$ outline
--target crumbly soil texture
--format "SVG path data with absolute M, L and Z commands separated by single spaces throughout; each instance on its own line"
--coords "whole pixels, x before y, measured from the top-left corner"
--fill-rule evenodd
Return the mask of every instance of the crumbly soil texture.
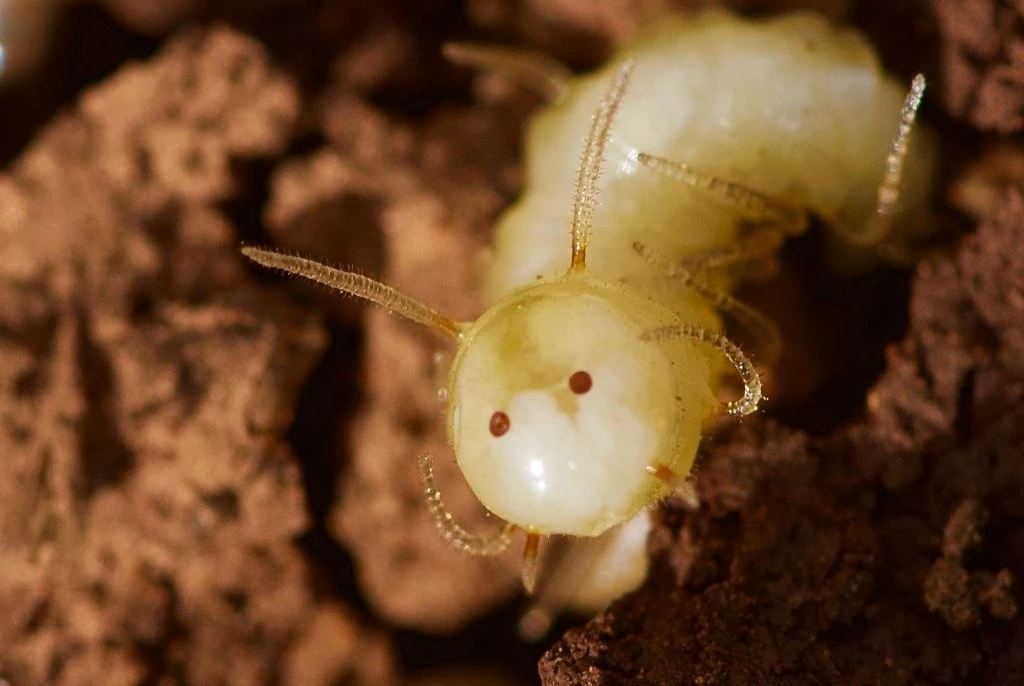
M 1018 0 L 602 0 L 82 0 L 64 3 L 0 0 L 25 15 L 49 11 L 46 39 L 0 87 L 0 681 L 3 686 L 529 684 L 1014 684 L 1024 681 L 1024 231 L 1024 5 Z M 931 81 L 924 113 L 942 139 L 944 163 L 931 216 L 940 239 L 912 268 L 841 278 L 817 265 L 814 232 L 785 248 L 781 277 L 755 294 L 776 308 L 790 350 L 775 373 L 775 401 L 765 413 L 719 430 L 702 446 L 696 511 L 669 500 L 656 513 L 648 581 L 595 618 L 563 621 L 540 643 L 522 642 L 516 555 L 484 561 L 459 555 L 441 541 L 423 504 L 414 456 L 431 451 L 448 505 L 473 528 L 490 526 L 447 457 L 436 384 L 449 355 L 429 333 L 346 298 L 257 271 L 239 256 L 240 243 L 258 243 L 353 266 L 463 319 L 481 310 L 478 275 L 494 221 L 521 189 L 520 139 L 536 98 L 495 76 L 478 76 L 444 62 L 439 47 L 450 39 L 529 46 L 581 70 L 596 65 L 645 21 L 663 11 L 719 4 L 756 16 L 810 7 L 863 29 L 901 79 L 925 70 Z

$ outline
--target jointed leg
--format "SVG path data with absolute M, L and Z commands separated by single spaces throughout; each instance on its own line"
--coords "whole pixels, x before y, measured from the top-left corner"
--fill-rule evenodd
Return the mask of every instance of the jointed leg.
M 647 467 L 648 472 L 670 487 L 676 495 L 680 497 L 688 508 L 692 510 L 699 510 L 700 503 L 698 494 L 692 480 L 689 476 L 682 476 L 660 462 Z
M 786 238 L 786 234 L 778 227 L 770 225 L 756 228 L 731 244 L 709 249 L 680 260 L 680 265 L 693 272 L 731 266 L 737 264 L 769 259 L 774 256 Z
M 647 552 L 647 541 L 652 525 L 649 512 L 645 511 L 636 515 L 633 519 L 598 536 L 582 538 L 572 537 L 553 541 L 553 545 L 544 562 L 546 573 L 539 583 L 528 609 L 520 618 L 519 633 L 524 640 L 537 641 L 546 634 L 555 618 L 562 612 L 567 610 L 592 614 L 604 608 L 619 596 L 634 589 L 644 579 L 648 567 Z
M 901 110 L 898 128 L 886 159 L 884 176 L 878 189 L 875 211 L 864 227 L 860 229 L 838 225 L 834 227 L 847 242 L 862 246 L 875 246 L 886 239 L 892 228 L 893 215 L 899 198 L 899 189 L 909 140 L 923 96 L 927 82 L 922 74 L 917 74 L 914 78 L 910 89 L 906 96 Z
M 524 546 L 522 572 L 522 584 L 527 595 L 533 595 L 535 590 L 539 569 L 539 549 L 541 537 L 539 534 L 527 533 L 526 540 Z
M 784 203 L 745 185 L 696 170 L 684 163 L 670 160 L 647 153 L 640 153 L 637 160 L 646 167 L 697 189 L 705 191 L 734 206 L 744 219 L 760 223 L 770 223 L 776 225 L 789 235 L 797 234 L 803 230 L 807 222 L 807 213 Z
M 572 75 L 568 68 L 545 54 L 524 49 L 456 43 L 448 43 L 443 48 L 443 53 L 451 62 L 483 71 L 491 71 L 496 72 L 538 93 L 552 102 L 557 102 L 563 97 L 568 88 L 568 82 Z
M 717 309 L 730 315 L 756 337 L 764 362 L 768 366 L 774 365 L 781 351 L 781 338 L 777 328 L 771 320 L 759 311 L 725 293 L 715 290 L 696 280 L 687 268 L 673 263 L 641 243 L 634 242 L 633 249 L 669 278 L 677 279 L 685 286 L 692 289 L 712 303 Z
M 693 272 L 744 263 L 763 262 L 767 265 L 773 264 L 772 257 L 787 236 L 797 235 L 807 227 L 808 214 L 805 210 L 796 208 L 748 186 L 697 170 L 684 163 L 670 160 L 646 153 L 640 153 L 637 160 L 649 169 L 714 196 L 730 205 L 744 221 L 757 225 L 754 229 L 731 245 L 714 248 L 685 260 L 680 264 Z
M 801 232 L 807 223 L 807 212 L 787 205 L 747 186 L 696 170 L 685 164 L 646 153 L 640 153 L 637 160 L 646 167 L 698 189 L 703 190 L 733 204 L 749 220 L 777 224 L 787 234 L 792 235 Z M 898 128 L 886 158 L 884 174 L 878 189 L 875 211 L 864 227 L 856 229 L 836 223 L 834 227 L 848 242 L 863 246 L 874 246 L 885 240 L 892 228 L 893 215 L 899 198 L 899 189 L 910 138 L 926 86 L 924 75 L 919 74 L 914 77 L 901 109 Z

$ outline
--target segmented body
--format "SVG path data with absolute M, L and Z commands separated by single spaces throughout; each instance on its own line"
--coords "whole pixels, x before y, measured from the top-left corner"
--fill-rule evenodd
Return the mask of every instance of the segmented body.
M 695 458 L 704 423 L 719 407 L 720 376 L 732 367 L 744 382 L 744 397 L 725 406 L 735 415 L 752 413 L 760 399 L 760 380 L 749 359 L 723 335 L 721 313 L 728 312 L 772 346 L 771 324 L 728 295 L 742 278 L 769 269 L 782 239 L 805 229 L 808 212 L 823 218 L 851 252 L 912 243 L 934 163 L 934 147 L 926 134 L 911 129 L 925 83 L 919 76 L 905 99 L 902 86 L 883 74 L 874 53 L 860 36 L 809 13 L 751 22 L 719 10 L 696 15 L 664 17 L 595 74 L 571 78 L 543 64 L 539 76 L 556 100 L 536 114 L 527 137 L 525 192 L 499 223 L 486 286 L 491 307 L 473 322 L 457 322 L 367 277 L 259 249 L 245 249 L 252 259 L 375 301 L 458 342 L 447 385 L 447 435 L 464 476 L 485 507 L 507 522 L 499 531 L 481 536 L 463 530 L 446 511 L 433 482 L 429 458 L 420 458 L 429 505 L 447 539 L 466 552 L 489 556 L 504 550 L 514 529 L 526 531 L 524 582 L 532 587 L 540 538 L 551 533 L 597 538 L 684 484 Z M 469 62 L 516 68 L 516 58 L 469 51 Z
M 781 237 L 803 230 L 807 210 L 827 220 L 840 238 L 857 239 L 876 211 L 877 192 L 904 101 L 904 87 L 883 74 L 877 58 L 861 36 L 809 13 L 751 22 L 719 10 L 693 17 L 670 16 L 656 22 L 598 72 L 568 80 L 557 101 L 537 113 L 527 133 L 526 186 L 522 197 L 499 222 L 486 290 L 492 304 L 523 297 L 523 289 L 561 279 L 566 269 L 567 190 L 577 181 L 578 149 L 615 76 L 627 62 L 634 64 L 629 86 L 610 133 L 597 207 L 592 213 L 587 251 L 587 288 L 622 286 L 633 300 L 620 306 L 637 314 L 637 329 L 673 323 L 721 332 L 720 302 L 747 271 L 763 271 Z M 650 449 L 643 445 L 650 432 L 668 434 L 672 423 L 655 408 L 668 394 L 647 390 L 639 396 L 610 398 L 601 411 L 560 414 L 552 397 L 521 409 L 533 427 L 538 412 L 567 419 L 564 427 L 544 434 L 547 441 L 589 432 L 588 450 L 608 478 L 624 486 L 603 488 L 603 514 L 586 525 L 538 527 L 543 533 L 599 534 L 611 522 L 622 522 L 659 494 L 656 483 L 644 498 L 631 495 L 616 507 L 617 497 L 644 460 L 660 451 L 660 463 L 676 474 L 689 473 L 705 420 L 716 411 L 718 377 L 729 368 L 719 350 L 687 340 L 662 345 L 670 366 L 630 368 L 624 359 L 616 362 L 619 376 L 675 377 L 676 446 Z M 450 435 L 464 473 L 487 505 L 509 500 L 500 493 L 511 482 L 510 463 L 521 471 L 537 465 L 529 443 L 502 438 L 502 456 L 479 470 L 472 450 L 460 450 L 466 427 L 486 423 L 477 410 L 520 401 L 494 379 L 507 378 L 524 389 L 537 388 L 537 380 L 521 376 L 514 368 L 517 352 L 483 357 L 476 368 L 454 365 L 449 418 L 471 413 Z M 926 195 L 933 151 L 925 140 L 913 140 L 901 191 L 901 208 L 882 241 L 903 240 Z M 587 467 L 575 464 L 536 482 L 534 498 L 496 512 L 514 521 L 546 505 L 542 491 L 584 510 L 573 494 L 602 491 L 573 488 Z M 561 309 L 551 319 L 538 314 L 523 319 L 502 310 L 504 337 L 523 347 L 542 345 L 560 325 L 573 332 L 586 327 Z M 687 186 L 668 172 L 687 173 L 691 168 L 717 177 L 718 188 Z M 636 357 L 640 350 L 615 337 L 636 335 L 609 325 L 604 345 Z M 701 267 L 706 256 L 723 255 L 745 241 L 749 244 L 721 268 Z M 691 263 L 703 290 L 690 279 L 672 278 L 667 265 Z M 685 167 L 652 168 L 643 152 L 685 163 Z M 619 440 L 600 432 L 606 424 L 618 427 Z M 487 440 L 482 433 L 469 439 L 475 443 Z M 565 451 L 581 451 L 576 442 Z M 587 298 L 585 287 L 574 297 Z
M 651 265 L 629 249 L 636 239 L 674 260 L 735 244 L 752 224 L 740 207 L 652 172 L 636 159 L 641 151 L 680 162 L 698 170 L 752 188 L 799 213 L 808 210 L 833 226 L 839 239 L 863 229 L 875 211 L 877 193 L 907 87 L 884 73 L 877 57 L 862 35 L 810 12 L 762 20 L 747 20 L 720 9 L 691 16 L 671 15 L 654 22 L 598 71 L 571 79 L 559 100 L 539 110 L 529 126 L 526 141 L 524 194 L 497 224 L 494 260 L 488 275 L 487 296 L 493 302 L 540 277 L 551 278 L 565 270 L 566 197 L 573 185 L 581 147 L 592 115 L 615 73 L 630 59 L 635 65 L 627 97 L 616 120 L 600 187 L 600 205 L 593 218 L 587 271 L 606 281 L 631 280 L 632 287 L 663 302 L 694 323 L 713 323 L 706 300 L 665 280 L 650 279 Z M 913 134 L 900 191 L 900 205 L 892 233 L 875 243 L 903 243 L 914 238 L 916 221 L 928 196 L 935 159 L 934 141 L 921 126 Z M 790 232 L 800 226 L 780 227 Z

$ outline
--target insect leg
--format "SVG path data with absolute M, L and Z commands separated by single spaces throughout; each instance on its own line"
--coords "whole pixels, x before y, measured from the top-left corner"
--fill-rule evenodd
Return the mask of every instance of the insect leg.
M 698 494 L 692 480 L 689 476 L 680 475 L 662 463 L 658 462 L 647 467 L 647 471 L 671 488 L 674 493 L 679 496 L 687 507 L 692 510 L 699 510 L 700 503 Z
M 892 228 L 893 215 L 899 198 L 903 167 L 908 148 L 909 141 L 926 86 L 925 77 L 921 74 L 916 74 L 902 106 L 897 131 L 886 158 L 884 175 L 877 192 L 876 209 L 863 228 L 857 229 L 837 223 L 835 228 L 847 242 L 862 246 L 874 246 L 885 240 Z
M 592 547 L 601 541 L 602 537 L 595 538 L 554 540 L 545 553 L 545 573 L 542 579 L 538 574 L 538 582 L 527 610 L 521 615 L 518 626 L 519 636 L 527 641 L 536 642 L 547 633 L 556 617 L 563 611 L 572 607 L 572 600 L 582 584 L 595 573 L 594 563 L 598 557 Z
M 429 455 L 423 453 L 418 461 L 429 511 L 433 515 L 436 524 L 444 539 L 460 551 L 476 556 L 496 556 L 502 554 L 511 543 L 511 535 L 516 526 L 506 521 L 499 530 L 489 535 L 483 536 L 471 533 L 458 524 L 444 505 L 434 479 L 432 461 Z
M 542 53 L 520 48 L 509 48 L 493 46 L 485 46 L 463 43 L 448 43 L 443 46 L 442 51 L 446 58 L 453 63 L 485 71 L 494 71 L 536 92 L 551 102 L 558 102 L 566 93 L 572 73 L 568 68 L 556 60 Z
M 640 152 L 637 160 L 644 166 L 663 175 L 710 194 L 733 205 L 745 219 L 760 223 L 771 223 L 789 235 L 799 234 L 807 225 L 807 213 L 784 203 L 748 186 L 694 169 L 687 164 L 671 160 L 647 153 Z
M 670 325 L 647 330 L 643 333 L 640 339 L 648 341 L 660 341 L 684 338 L 704 343 L 714 348 L 724 355 L 733 365 L 744 383 L 744 394 L 740 400 L 727 402 L 725 411 L 735 416 L 745 416 L 756 411 L 762 398 L 762 384 L 760 376 L 749 358 L 741 351 L 737 345 L 721 334 L 697 326 L 687 325 Z
M 717 309 L 730 315 L 756 337 L 766 366 L 771 366 L 776 362 L 781 352 L 781 338 L 775 324 L 766 316 L 756 309 L 723 292 L 714 289 L 695 279 L 689 269 L 684 266 L 676 264 L 639 242 L 633 242 L 633 249 L 667 278 L 677 279 L 685 286 L 693 290 L 713 304 Z
M 554 619 L 562 612 L 568 610 L 591 615 L 604 609 L 612 600 L 636 588 L 648 574 L 647 540 L 653 526 L 649 511 L 642 511 L 632 519 L 596 537 L 572 538 L 551 541 L 544 557 L 545 574 L 539 579 L 538 586 L 529 606 L 519 620 L 519 635 L 525 640 L 535 642 L 547 633 Z
M 771 260 L 786 238 L 785 231 L 775 226 L 761 226 L 751 231 L 731 244 L 714 247 L 683 259 L 679 264 L 692 272 L 726 267 L 741 263 Z
M 566 605 L 563 597 L 554 595 L 542 584 L 541 596 L 535 599 L 521 616 L 517 627 L 520 637 L 524 640 L 530 642 L 537 642 L 547 634 L 560 610 Z
M 533 595 L 535 588 L 539 570 L 539 549 L 541 538 L 540 534 L 528 533 L 526 537 L 523 554 L 522 581 L 525 592 L 529 595 Z

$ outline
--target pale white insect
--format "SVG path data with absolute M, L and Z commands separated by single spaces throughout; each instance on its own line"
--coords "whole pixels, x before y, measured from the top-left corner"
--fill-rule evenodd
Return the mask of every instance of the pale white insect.
M 761 399 L 761 381 L 749 358 L 722 333 L 721 313 L 728 313 L 757 336 L 768 359 L 778 342 L 771 322 L 728 295 L 738 281 L 765 268 L 784 237 L 802 231 L 809 211 L 823 218 L 846 243 L 868 247 L 912 243 L 915 219 L 927 197 L 935 149 L 913 126 L 925 83 L 917 76 L 907 95 L 885 74 L 861 36 L 805 12 L 758 23 L 715 11 L 656 22 L 601 71 L 578 78 L 532 54 L 457 46 L 450 51 L 457 60 L 509 72 L 537 85 L 555 100 L 534 119 L 528 136 L 526 193 L 499 223 L 487 286 L 491 307 L 473 322 L 457 322 L 371 278 L 254 247 L 242 251 L 255 261 L 369 300 L 454 339 L 458 346 L 446 384 L 447 436 L 462 472 L 483 506 L 506 523 L 494 533 L 479 536 L 462 528 L 444 507 L 427 456 L 419 458 L 429 507 L 445 537 L 461 550 L 481 556 L 504 552 L 516 528 L 526 532 L 523 579 L 529 590 L 535 581 L 538 545 L 544 535 L 599 537 L 686 484 L 704 424 L 721 407 L 717 394 L 723 374 L 733 368 L 743 383 L 743 396 L 724 405 L 733 416 L 755 412 Z M 565 190 L 576 186 L 571 208 Z

